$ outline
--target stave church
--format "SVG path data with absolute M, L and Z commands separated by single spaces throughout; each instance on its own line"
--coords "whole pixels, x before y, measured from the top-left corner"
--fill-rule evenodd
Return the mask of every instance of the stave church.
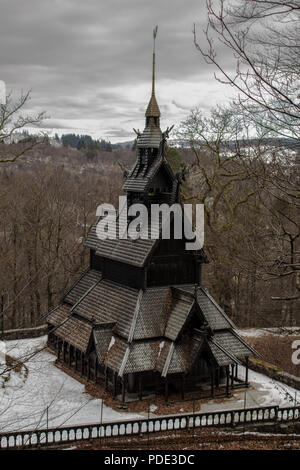
M 182 400 L 194 393 L 202 397 L 229 397 L 233 388 L 248 386 L 248 358 L 258 353 L 240 337 L 233 323 L 209 293 L 202 285 L 201 275 L 203 267 L 208 261 L 204 249 L 186 250 L 186 240 L 173 237 L 169 240 L 159 237 L 155 239 L 118 237 L 104 240 L 98 238 L 95 223 L 84 244 L 90 253 L 90 262 L 86 270 L 65 294 L 57 307 L 47 314 L 48 333 L 48 345 L 57 353 L 57 359 L 79 377 L 102 386 L 124 405 L 127 400 L 138 400 L 150 394 L 163 394 L 167 403 L 173 393 Z M 137 132 L 136 161 L 130 172 L 125 176 L 123 189 L 129 205 L 140 202 L 150 209 L 152 204 L 181 204 L 180 189 L 182 174 L 175 174 L 166 159 L 168 131 L 162 132 L 160 126 L 160 111 L 155 94 L 155 52 L 154 48 L 152 66 L 152 92 L 145 114 L 145 127 L 143 132 Z

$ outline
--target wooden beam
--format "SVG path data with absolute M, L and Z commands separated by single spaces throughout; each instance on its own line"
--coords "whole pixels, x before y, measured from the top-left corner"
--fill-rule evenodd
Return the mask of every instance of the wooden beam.
M 211 397 L 214 397 L 214 393 L 215 379 L 215 370 L 213 365 L 211 368 Z
M 227 364 L 226 369 L 226 395 L 228 396 L 230 395 L 229 386 L 229 376 L 230 374 L 229 367 Z
M 72 347 L 69 343 L 67 347 L 68 349 L 68 364 L 69 368 L 71 368 L 72 360 L 72 352 L 71 354 L 72 349 L 71 349 Z
M 87 364 L 87 379 L 89 382 L 90 378 L 90 358 L 88 355 Z
M 75 362 L 75 367 L 74 365 L 75 369 L 75 372 L 77 372 L 78 360 L 78 353 L 77 348 L 74 348 Z
M 85 356 L 83 352 L 81 352 L 81 371 L 80 376 L 82 377 L 84 374 L 84 364 Z
M 231 364 L 231 387 L 233 387 L 234 383 L 234 366 L 235 368 L 234 364 Z
M 246 367 L 245 382 L 246 386 L 249 386 L 248 379 L 249 363 L 249 358 L 250 357 L 246 356 Z
M 142 373 L 139 373 L 138 377 L 138 381 L 139 395 L 139 400 L 142 400 Z
M 185 392 L 185 377 L 184 372 L 181 377 L 181 399 L 184 400 Z
M 165 380 L 165 403 L 168 404 L 168 377 L 166 377 Z
M 104 379 L 105 387 L 105 391 L 107 391 L 108 387 L 108 376 L 107 369 L 107 365 L 105 365 L 104 370 Z
M 98 360 L 97 355 L 95 356 L 94 365 L 94 382 L 96 385 L 97 381 L 97 376 Z
M 66 354 L 65 347 L 65 342 L 63 341 L 62 345 L 63 359 L 64 364 L 66 361 L 66 356 L 65 352 Z
M 126 393 L 125 386 L 125 379 L 126 378 L 122 377 L 122 404 L 124 407 L 125 403 L 125 391 Z

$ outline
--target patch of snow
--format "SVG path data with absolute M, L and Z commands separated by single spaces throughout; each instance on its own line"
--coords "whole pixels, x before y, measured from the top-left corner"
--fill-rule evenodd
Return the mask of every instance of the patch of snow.
M 150 410 L 150 412 L 154 413 L 158 407 L 156 405 L 152 404 L 151 404 L 149 408 Z
M 115 337 L 113 336 L 112 335 L 111 340 L 108 348 L 108 352 L 114 344 L 115 342 Z
M 165 341 L 161 341 L 163 342 L 160 342 L 159 347 L 158 357 L 160 357 L 161 352 L 165 344 Z
M 91 423 L 101 419 L 101 399 L 93 397 L 86 393 L 84 385 L 54 366 L 56 356 L 45 349 L 47 337 L 13 341 L 6 341 L 7 354 L 23 363 L 21 369 L 16 371 L 10 370 L 0 377 L 0 431 L 42 428 L 47 427 L 47 413 L 48 415 L 48 427 L 56 426 L 71 425 Z M 118 412 L 104 404 L 103 409 L 103 421 L 114 421 L 135 418 L 141 416 L 137 414 Z M 5 364 L 1 364 L 0 373 L 4 371 Z
M 238 334 L 245 337 L 251 337 L 255 338 L 262 337 L 267 335 L 280 336 L 300 336 L 300 327 L 298 326 L 293 326 L 295 327 L 273 328 L 249 328 L 241 329 L 237 330 Z

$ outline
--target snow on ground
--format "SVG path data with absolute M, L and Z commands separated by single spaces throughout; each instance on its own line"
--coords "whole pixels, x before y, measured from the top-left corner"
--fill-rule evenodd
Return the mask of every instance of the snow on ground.
M 300 404 L 300 391 L 286 385 L 254 371 L 249 370 L 248 378 L 250 385 L 248 389 L 234 389 L 232 398 L 224 399 L 222 405 L 213 399 L 201 405 L 200 412 L 206 412 L 224 409 L 237 409 L 261 406 L 269 406 L 273 405 L 284 406 L 293 406 Z M 245 377 L 245 369 L 243 366 L 239 366 L 239 377 L 243 380 Z
M 12 361 L 8 358 L 19 359 L 21 364 L 16 371 L 10 371 L 1 375 L 5 367 L 4 362 L 4 355 L 0 356 L 0 431 L 41 428 L 45 428 L 47 424 L 47 407 L 48 409 L 48 427 L 92 423 L 100 421 L 101 409 L 101 399 L 94 398 L 85 392 L 84 385 L 54 366 L 55 355 L 45 350 L 47 337 L 33 339 L 6 342 L 7 354 L 6 361 Z M 300 403 L 300 392 L 265 376 L 250 370 L 249 375 L 251 386 L 245 390 L 234 389 L 233 396 L 220 402 L 220 399 L 212 399 L 206 402 L 197 401 L 195 410 L 202 412 L 249 407 L 274 405 L 287 406 L 293 406 L 295 402 Z M 104 405 L 103 410 L 103 421 L 115 421 L 147 416 L 147 410 L 142 414 L 136 414 L 116 411 Z M 157 406 L 153 403 L 150 408 L 150 416 L 154 416 Z M 239 367 L 239 375 L 242 379 L 245 375 L 244 367 Z
M 269 328 L 249 328 L 241 329 L 237 330 L 238 334 L 245 337 L 251 337 L 256 338 L 261 337 L 266 335 L 281 336 L 299 336 L 300 334 L 300 327 L 298 326 L 293 326 L 295 327 Z
M 100 421 L 101 409 L 101 399 L 96 399 L 84 392 L 84 385 L 54 366 L 55 356 L 44 349 L 33 356 L 35 350 L 45 348 L 47 337 L 6 342 L 7 351 L 8 355 L 25 363 L 19 372 L 11 371 L 0 377 L 0 431 L 25 429 L 42 428 L 47 427 L 47 406 L 48 408 L 48 426 L 74 425 Z M 139 415 L 127 413 L 119 413 L 104 405 L 103 410 L 103 421 L 112 421 L 128 419 Z M 0 359 L 0 371 L 4 369 L 3 355 Z

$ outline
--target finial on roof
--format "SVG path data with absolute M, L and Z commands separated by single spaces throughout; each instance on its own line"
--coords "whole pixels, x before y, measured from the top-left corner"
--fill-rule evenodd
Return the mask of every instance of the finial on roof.
M 155 42 L 157 34 L 158 29 L 158 25 L 157 24 L 153 30 L 153 52 L 152 73 L 152 93 L 146 112 L 146 117 L 159 117 L 160 113 L 158 105 L 155 96 Z
M 153 58 L 152 75 L 152 95 L 156 94 L 155 93 L 155 42 L 157 34 L 158 29 L 158 25 L 156 25 L 153 31 Z

